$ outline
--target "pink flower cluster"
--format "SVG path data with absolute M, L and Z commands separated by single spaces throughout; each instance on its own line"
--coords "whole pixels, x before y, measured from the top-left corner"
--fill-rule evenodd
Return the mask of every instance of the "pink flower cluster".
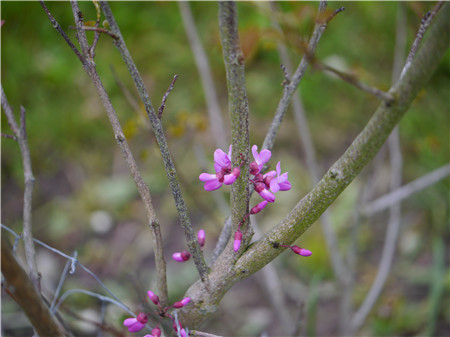
M 159 312 L 158 311 L 159 316 L 165 317 L 169 317 L 173 322 L 174 331 L 178 331 L 177 325 L 175 319 L 171 315 L 167 314 L 167 311 L 172 308 L 177 309 L 181 308 L 185 306 L 192 300 L 188 297 L 183 298 L 182 300 L 174 303 L 170 306 L 163 308 L 161 307 L 159 298 L 156 294 L 149 290 L 147 293 L 148 296 L 153 303 L 158 306 Z M 129 318 L 125 319 L 123 323 L 125 327 L 127 327 L 129 332 L 137 332 L 143 329 L 148 321 L 148 314 L 141 312 L 134 318 Z M 152 331 L 151 335 L 148 334 L 143 337 L 161 337 L 161 330 L 157 325 Z M 182 325 L 178 321 L 178 323 L 181 328 L 179 332 L 181 337 L 189 337 L 185 329 L 180 326 Z

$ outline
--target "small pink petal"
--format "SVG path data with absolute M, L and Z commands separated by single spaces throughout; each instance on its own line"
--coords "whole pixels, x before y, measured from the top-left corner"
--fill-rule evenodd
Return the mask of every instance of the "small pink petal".
M 201 173 L 199 177 L 199 180 L 203 182 L 207 182 L 209 181 L 216 180 L 217 178 L 216 174 L 202 173 Z
M 257 193 L 261 196 L 261 197 L 269 202 L 273 203 L 275 201 L 275 197 L 273 193 L 272 193 L 266 189 L 264 189 L 260 192 Z
M 147 293 L 152 302 L 156 305 L 160 304 L 159 303 L 159 297 L 151 291 L 149 290 Z
M 293 252 L 297 254 L 302 256 L 307 257 L 312 255 L 312 252 L 306 249 L 302 248 L 298 246 L 292 246 L 291 249 Z
M 230 185 L 232 184 L 236 181 L 237 177 L 236 176 L 232 174 L 229 174 L 224 176 L 224 182 L 222 182 L 226 185 Z
M 261 202 L 252 208 L 250 212 L 252 214 L 256 214 L 260 212 L 261 210 L 265 208 L 268 203 L 269 202 L 265 200 Z
M 205 183 L 204 188 L 207 191 L 211 191 L 219 189 L 222 185 L 222 183 L 217 180 L 213 180 Z
M 184 262 L 190 259 L 190 253 L 186 251 L 181 251 L 183 252 L 177 252 L 172 255 L 172 257 L 175 261 L 180 262 Z
M 136 318 L 129 318 L 125 319 L 123 323 L 124 325 L 124 326 L 128 327 L 132 326 L 136 323 L 138 322 Z

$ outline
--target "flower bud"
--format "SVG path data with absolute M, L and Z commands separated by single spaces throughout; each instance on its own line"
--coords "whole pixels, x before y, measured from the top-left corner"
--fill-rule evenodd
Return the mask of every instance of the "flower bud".
M 184 298 L 183 300 L 176 302 L 172 305 L 172 307 L 177 308 L 181 308 L 185 306 L 189 303 L 191 299 L 188 297 Z
M 256 214 L 260 212 L 261 210 L 265 208 L 265 207 L 268 203 L 269 202 L 265 200 L 261 202 L 255 206 L 251 209 L 250 214 Z
M 205 243 L 205 232 L 202 228 L 200 231 L 199 229 L 197 236 L 197 240 L 200 246 L 203 247 Z
M 156 327 L 152 329 L 152 337 L 160 337 L 161 335 L 161 329 L 158 327 Z
M 258 164 L 256 162 L 252 162 L 251 164 L 250 162 L 249 169 L 249 173 L 252 175 L 256 175 L 260 172 Z
M 312 255 L 312 252 L 306 249 L 304 249 L 298 246 L 295 245 L 290 247 L 293 252 L 297 254 L 302 256 L 307 257 Z
M 172 255 L 172 257 L 175 261 L 180 262 L 184 262 L 188 260 L 189 260 L 190 256 L 191 256 L 189 252 L 185 251 L 181 251 L 183 252 L 177 252 Z
M 242 233 L 240 231 L 236 231 L 235 233 L 233 249 L 236 253 L 239 250 L 242 238 Z
M 156 305 L 160 304 L 159 303 L 159 297 L 153 293 L 153 292 L 149 290 L 147 293 L 152 302 Z

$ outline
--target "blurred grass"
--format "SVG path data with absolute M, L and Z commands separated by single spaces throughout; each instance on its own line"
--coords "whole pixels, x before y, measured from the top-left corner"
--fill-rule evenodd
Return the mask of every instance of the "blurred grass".
M 34 197 L 34 230 L 38 237 L 67 252 L 80 248 L 80 258 L 92 262 L 102 276 L 132 289 L 126 274 L 132 272 L 138 274 L 146 289 L 153 282 L 150 238 L 143 209 L 114 140 L 107 118 L 90 82 L 74 54 L 52 27 L 38 2 L 2 2 L 1 77 L 4 90 L 17 115 L 21 104 L 27 109 L 27 128 L 34 173 L 37 179 Z M 163 120 L 193 222 L 199 228 L 207 229 L 210 248 L 220 232 L 222 215 L 216 210 L 197 179 L 200 169 L 194 159 L 193 145 L 201 144 L 211 161 L 213 151 L 204 98 L 196 67 L 185 34 L 176 2 L 131 2 L 110 4 L 156 108 L 175 74 L 180 75 L 166 105 Z M 317 50 L 317 58 L 323 60 L 337 57 L 362 81 L 385 90 L 390 87 L 393 55 L 397 4 L 392 2 L 330 2 L 329 8 L 347 7 L 328 25 Z M 375 98 L 319 71 L 308 69 L 300 88 L 319 162 L 323 171 L 340 156 L 368 120 L 378 103 Z M 167 255 L 183 246 L 182 236 L 158 151 L 142 110 L 136 111 L 125 99 L 110 70 L 112 64 L 121 81 L 137 97 L 133 84 L 110 38 L 102 35 L 96 50 L 97 67 L 112 100 L 146 181 L 149 185 L 163 229 Z M 272 28 L 264 3 L 240 2 L 238 6 L 242 46 L 245 52 L 248 95 L 251 114 L 251 144 L 261 144 L 281 94 L 283 78 L 276 49 L 277 37 Z M 450 150 L 448 93 L 450 69 L 448 53 L 427 88 L 423 90 L 399 125 L 404 161 L 404 183 L 412 180 L 448 162 Z M 407 266 L 419 265 L 424 274 L 432 268 L 431 255 L 436 237 L 448 238 L 448 179 L 412 197 L 403 204 L 405 226 L 420 234 L 420 241 L 400 261 Z M 260 223 L 267 230 L 292 208 L 309 189 L 309 181 L 293 118 L 289 112 L 280 131 L 273 153 L 272 166 L 281 159 L 294 187 L 281 198 L 281 203 L 266 209 Z M 429 302 L 429 295 L 413 296 L 416 285 L 410 280 L 412 271 L 405 271 L 394 296 L 388 289 L 380 307 L 392 296 L 398 299 L 388 318 L 376 311 L 369 319 L 368 334 L 377 335 L 416 333 L 428 325 L 422 311 L 411 310 Z M 20 231 L 23 173 L 17 143 L 2 138 L 2 222 Z M 191 6 L 200 36 L 210 61 L 223 112 L 227 110 L 226 83 L 217 23 L 217 4 L 207 2 L 192 2 Z M 311 259 L 296 259 L 284 254 L 279 260 L 280 266 L 308 284 L 319 276 L 328 282 L 333 277 L 320 228 L 316 223 L 299 241 L 314 253 Z M 355 299 L 357 303 L 368 288 L 378 262 L 385 218 L 378 214 L 373 225 L 360 228 L 359 252 L 362 256 L 360 283 Z M 289 22 L 296 38 L 288 41 L 295 65 L 300 57 L 297 45 L 312 32 L 317 2 L 280 2 L 285 22 Z M 358 189 L 364 182 L 360 177 L 342 195 L 332 207 L 334 222 L 344 248 Z M 420 15 L 432 7 L 432 3 L 415 2 L 407 4 L 409 47 L 419 26 Z M 48 7 L 67 33 L 74 39 L 74 31 L 67 29 L 73 22 L 70 5 L 64 2 L 47 2 Z M 114 220 L 114 229 L 105 234 L 95 232 L 90 224 L 92 212 L 100 209 L 109 212 Z M 179 278 L 178 266 L 169 263 L 170 290 L 178 296 L 183 292 L 181 281 L 197 277 L 188 264 Z M 80 2 L 86 20 L 95 20 L 95 9 L 91 2 Z M 377 187 L 380 195 L 388 190 L 388 169 Z M 438 317 L 437 332 L 450 323 L 447 315 Z M 10 133 L 4 114 L 1 115 L 2 132 Z M 115 247 L 116 264 L 111 264 L 109 247 Z M 448 286 L 443 293 L 448 298 Z

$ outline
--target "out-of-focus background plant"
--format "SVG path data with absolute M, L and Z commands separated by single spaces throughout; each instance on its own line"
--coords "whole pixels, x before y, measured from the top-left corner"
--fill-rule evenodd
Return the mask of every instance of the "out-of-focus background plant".
M 68 254 L 76 250 L 81 261 L 96 273 L 118 297 L 132 307 L 143 301 L 142 295 L 154 282 L 151 236 L 143 207 L 118 149 L 102 106 L 91 83 L 76 58 L 51 25 L 37 2 L 2 2 L 1 83 L 17 115 L 21 104 L 27 109 L 27 129 L 34 175 L 36 180 L 33 202 L 33 230 L 35 237 Z M 179 77 L 166 103 L 163 122 L 194 227 L 207 232 L 205 251 L 208 258 L 220 232 L 224 217 L 198 179 L 201 167 L 196 158 L 212 159 L 213 145 L 202 86 L 176 2 L 112 2 L 110 5 L 156 107 L 176 73 Z M 401 230 L 394 263 L 385 288 L 361 331 L 362 336 L 419 335 L 432 331 L 435 336 L 448 334 L 450 326 L 448 249 L 449 235 L 449 183 L 448 178 L 402 201 Z M 407 46 L 411 45 L 423 14 L 434 4 L 417 2 L 404 3 L 344 2 L 345 12 L 331 23 L 319 44 L 316 53 L 317 59 L 384 90 L 391 85 L 397 13 L 401 5 L 406 16 Z M 157 145 L 130 77 L 109 37 L 102 36 L 96 50 L 97 68 L 109 93 L 145 180 L 150 188 L 161 224 L 167 258 L 185 244 Z M 340 156 L 365 124 L 378 104 L 378 99 L 312 66 L 300 84 L 300 90 L 320 168 L 319 177 Z M 336 286 L 320 225 L 314 225 L 301 239 L 301 244 L 313 252 L 313 257 L 304 260 L 285 253 L 274 261 L 289 308 L 294 308 L 310 335 L 333 335 L 339 324 L 337 296 L 341 290 Z M 269 7 L 262 3 L 238 3 L 241 43 L 245 54 L 247 87 L 250 109 L 251 144 L 261 144 L 281 95 L 283 78 L 277 46 L 282 38 L 271 22 Z M 398 125 L 403 158 L 403 185 L 449 162 L 449 53 L 427 86 Z M 271 307 L 259 272 L 233 287 L 205 331 L 225 335 L 257 336 L 265 332 L 273 336 L 281 323 Z M 292 183 L 292 189 L 279 196 L 277 207 L 268 207 L 255 218 L 264 232 L 277 223 L 312 186 L 293 115 L 288 113 L 275 143 L 276 162 L 281 159 Z M 389 190 L 388 154 L 385 148 L 331 207 L 332 222 L 343 252 L 353 239 L 351 233 L 363 186 L 373 178 L 372 200 Z M 388 220 L 388 211 L 382 211 L 369 218 L 362 217 L 358 224 L 355 262 L 358 271 L 352 301 L 356 307 L 360 305 L 376 274 Z M 229 130 L 226 84 L 217 20 L 217 3 L 192 2 L 191 7 L 200 37 L 209 59 L 225 122 L 224 130 Z M 23 171 L 17 143 L 2 138 L 2 222 L 20 233 L 23 195 Z M 279 5 L 283 14 L 281 20 L 292 34 L 286 34 L 289 56 L 297 63 L 303 52 L 302 46 L 312 31 L 318 3 L 282 1 Z M 168 260 L 168 280 L 171 299 L 177 300 L 198 276 L 191 261 L 182 265 Z M 101 313 L 96 299 L 80 296 L 67 300 L 81 335 L 92 336 L 97 328 L 77 317 L 96 317 Z M 44 291 L 52 292 L 66 261 L 43 249 L 37 249 L 37 259 Z M 4 336 L 29 336 L 29 326 L 17 306 L 2 294 L 2 323 Z M 73 37 L 73 17 L 68 3 L 49 2 L 48 6 L 63 28 Z M 65 287 L 88 288 L 97 286 L 91 279 L 76 275 L 67 279 Z M 96 20 L 95 9 L 91 2 L 80 2 L 86 20 Z M 119 330 L 123 311 L 109 306 L 107 316 L 116 318 Z M 2 113 L 2 132 L 10 133 L 6 119 Z

